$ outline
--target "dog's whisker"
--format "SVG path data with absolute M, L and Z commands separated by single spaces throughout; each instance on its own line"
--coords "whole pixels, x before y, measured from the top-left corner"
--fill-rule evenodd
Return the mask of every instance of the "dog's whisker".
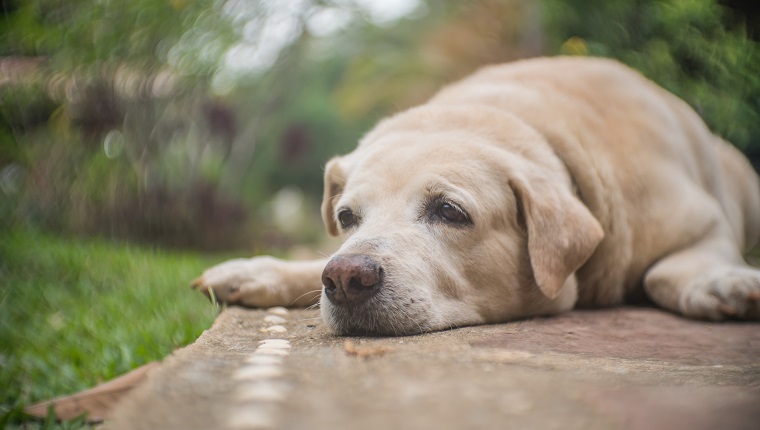
M 290 304 L 291 306 L 295 304 L 295 302 L 302 298 L 303 297 L 310 294 L 321 294 L 322 289 L 320 287 L 320 289 L 308 291 L 308 292 L 302 294 L 294 299 Z
M 307 318 L 303 318 L 295 320 L 297 322 L 303 322 L 308 321 L 321 320 L 321 316 L 319 317 Z

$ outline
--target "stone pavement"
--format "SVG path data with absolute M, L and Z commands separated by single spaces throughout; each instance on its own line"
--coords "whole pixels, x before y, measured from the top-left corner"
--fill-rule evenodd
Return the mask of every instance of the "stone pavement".
M 316 310 L 250 310 L 232 307 L 221 313 L 214 325 L 193 344 L 174 353 L 116 408 L 104 428 L 123 429 L 486 429 L 760 429 L 760 324 L 738 323 L 715 324 L 685 320 L 656 309 L 632 308 L 572 312 L 561 316 L 397 338 L 343 338 L 332 336 L 323 325 Z

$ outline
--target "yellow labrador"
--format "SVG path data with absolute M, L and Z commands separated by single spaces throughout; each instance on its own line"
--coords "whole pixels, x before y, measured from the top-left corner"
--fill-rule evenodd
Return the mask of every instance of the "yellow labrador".
M 288 262 L 266 257 L 230 261 L 208 269 L 194 284 L 223 302 L 248 306 L 307 305 L 316 301 L 315 290 L 322 289 L 320 302 L 323 319 L 335 333 L 400 335 L 563 312 L 578 306 L 613 306 L 644 294 L 661 307 L 686 316 L 713 320 L 760 318 L 760 270 L 748 266 L 741 255 L 760 240 L 760 187 L 757 175 L 741 153 L 712 133 L 687 104 L 621 64 L 609 60 L 578 58 L 541 58 L 488 67 L 444 89 L 425 104 L 382 121 L 362 139 L 355 151 L 327 163 L 322 213 L 328 232 L 344 237 L 343 245 L 328 261 Z

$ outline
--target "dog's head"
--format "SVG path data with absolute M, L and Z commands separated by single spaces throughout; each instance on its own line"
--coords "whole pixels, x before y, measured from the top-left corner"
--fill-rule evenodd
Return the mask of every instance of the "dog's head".
M 322 316 L 330 328 L 338 334 L 409 334 L 479 323 L 500 321 L 567 310 L 574 305 L 577 294 L 574 272 L 588 259 L 604 235 L 599 224 L 572 191 L 572 185 L 565 168 L 542 137 L 515 117 L 488 109 L 448 108 L 429 106 L 411 110 L 378 124 L 351 154 L 331 160 L 326 167 L 323 217 L 330 234 L 343 236 L 345 242 L 328 263 L 323 273 Z

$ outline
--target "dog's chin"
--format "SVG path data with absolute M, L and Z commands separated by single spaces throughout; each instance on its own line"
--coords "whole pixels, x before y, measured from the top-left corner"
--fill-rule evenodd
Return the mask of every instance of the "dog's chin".
M 340 336 L 408 336 L 433 331 L 439 329 L 430 325 L 430 318 L 426 309 L 422 306 L 404 306 L 380 297 L 375 297 L 361 304 L 352 306 L 338 306 L 330 302 L 323 292 L 321 300 L 321 310 L 322 318 L 333 333 Z

